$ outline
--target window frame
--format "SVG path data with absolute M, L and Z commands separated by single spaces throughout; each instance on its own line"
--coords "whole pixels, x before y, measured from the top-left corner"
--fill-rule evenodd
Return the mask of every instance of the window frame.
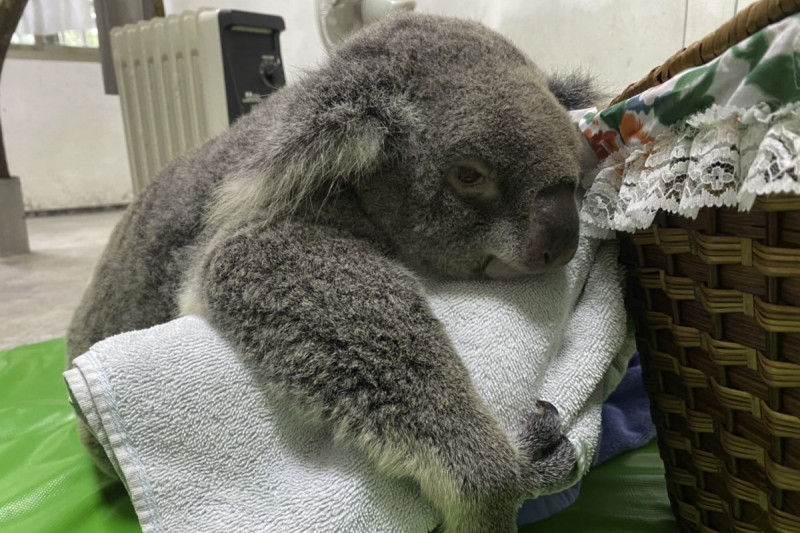
M 11 43 L 7 53 L 6 58 L 14 59 L 35 60 L 77 61 L 84 62 L 101 62 L 101 53 L 99 47 L 79 46 L 66 45 L 59 42 L 59 34 L 42 35 L 34 34 L 34 44 L 17 44 Z M 92 18 L 96 21 L 96 16 L 94 10 L 94 0 L 88 0 L 92 7 Z M 91 30 L 84 30 L 83 41 L 86 44 L 86 32 Z
M 9 49 L 6 58 L 11 59 L 38 60 L 73 61 L 86 62 L 100 62 L 101 57 L 99 48 L 91 47 L 81 47 L 67 46 L 60 44 L 54 44 L 47 41 L 49 36 L 35 35 L 35 43 L 32 45 L 16 44 L 12 44 Z

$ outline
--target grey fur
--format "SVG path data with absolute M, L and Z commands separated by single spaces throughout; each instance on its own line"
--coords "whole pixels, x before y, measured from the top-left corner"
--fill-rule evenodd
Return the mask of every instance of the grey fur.
M 515 510 L 527 493 L 544 491 L 569 477 L 576 458 L 554 410 L 534 405 L 520 435 L 506 435 L 484 405 L 441 326 L 428 309 L 417 280 L 420 274 L 462 278 L 522 276 L 562 265 L 574 254 L 578 225 L 573 193 L 578 177 L 579 136 L 539 70 L 507 40 L 476 23 L 431 16 L 401 15 L 361 32 L 337 49 L 326 63 L 293 86 L 278 91 L 221 136 L 170 164 L 128 211 L 116 229 L 70 328 L 67 345 L 70 360 L 107 336 L 168 321 L 182 313 L 200 313 L 222 332 L 274 393 L 290 397 L 307 418 L 332 426 L 337 439 L 366 452 L 388 475 L 411 476 L 441 513 L 445 532 L 515 531 Z M 484 171 L 479 189 L 452 179 L 453 162 Z
M 567 109 L 580 109 L 600 105 L 600 101 L 609 97 L 599 89 L 596 81 L 592 75 L 584 71 L 579 70 L 570 72 L 552 73 L 548 78 L 548 88 Z

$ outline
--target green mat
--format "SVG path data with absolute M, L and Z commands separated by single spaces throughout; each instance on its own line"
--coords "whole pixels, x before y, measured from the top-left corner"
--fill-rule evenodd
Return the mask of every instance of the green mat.
M 64 341 L 55 340 L 0 352 L 0 533 L 67 532 L 104 532 L 123 533 L 140 531 L 134 511 L 122 484 L 97 474 L 78 440 L 75 428 L 76 418 L 67 400 L 67 391 L 61 376 L 64 364 Z M 577 532 L 620 533 L 673 533 L 678 531 L 668 503 L 663 476 L 663 469 L 655 443 L 641 449 L 627 453 L 593 470 L 584 481 L 580 498 L 571 508 L 540 523 L 520 528 L 522 532 L 551 533 Z

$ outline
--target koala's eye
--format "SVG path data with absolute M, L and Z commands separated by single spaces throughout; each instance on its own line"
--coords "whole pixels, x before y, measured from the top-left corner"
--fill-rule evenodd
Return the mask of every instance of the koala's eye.
M 475 158 L 465 158 L 453 162 L 445 174 L 446 178 L 454 192 L 467 201 L 488 202 L 494 201 L 500 197 L 497 180 L 493 171 L 483 162 Z
M 476 169 L 471 167 L 463 166 L 458 166 L 454 168 L 455 177 L 461 184 L 469 186 L 475 186 L 480 184 L 485 180 L 485 176 Z
M 454 188 L 462 194 L 471 196 L 480 195 L 485 195 L 491 187 L 490 171 L 488 167 L 480 161 L 471 159 L 466 159 L 453 163 L 446 173 L 447 179 Z

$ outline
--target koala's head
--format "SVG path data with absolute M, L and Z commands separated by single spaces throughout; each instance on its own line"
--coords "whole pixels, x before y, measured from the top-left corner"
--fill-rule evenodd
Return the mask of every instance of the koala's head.
M 343 60 L 374 64 L 375 75 L 392 86 L 388 105 L 403 108 L 405 115 L 395 120 L 386 143 L 389 161 L 359 183 L 358 190 L 364 210 L 391 238 L 405 261 L 445 275 L 456 277 L 515 278 L 563 266 L 574 256 L 578 242 L 579 224 L 575 196 L 579 175 L 580 138 L 565 109 L 548 89 L 545 77 L 522 53 L 501 36 L 477 24 L 449 19 L 407 17 L 396 19 L 353 42 L 339 52 Z M 402 66 L 402 77 L 390 66 L 385 75 L 377 65 L 383 61 L 388 65 Z
M 575 196 L 579 175 L 580 138 L 565 109 L 548 89 L 548 82 L 536 66 L 505 38 L 476 23 L 453 19 L 409 14 L 397 16 L 360 32 L 333 53 L 328 63 L 283 96 L 292 111 L 272 119 L 284 124 L 279 142 L 286 146 L 273 160 L 284 161 L 276 173 L 279 187 L 300 189 L 305 177 L 312 174 L 335 178 L 355 190 L 364 212 L 384 231 L 405 263 L 449 277 L 510 279 L 566 265 L 577 249 L 579 224 Z M 319 187 L 329 190 L 322 180 Z

